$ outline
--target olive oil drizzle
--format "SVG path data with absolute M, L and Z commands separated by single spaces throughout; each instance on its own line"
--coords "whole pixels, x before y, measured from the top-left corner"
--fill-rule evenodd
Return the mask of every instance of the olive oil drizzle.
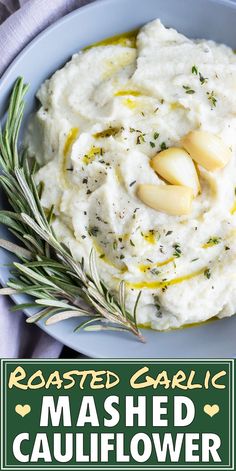
M 97 155 L 102 155 L 102 149 L 103 148 L 99 147 L 92 146 L 88 153 L 84 155 L 82 160 L 85 165 L 88 165 L 93 162 Z
M 232 208 L 231 208 L 230 212 L 232 215 L 236 213 L 236 201 L 235 201 Z
M 156 329 L 155 327 L 155 331 L 163 333 L 166 333 L 175 330 L 182 330 L 191 328 L 195 327 L 199 327 L 203 325 L 204 325 L 221 320 L 216 316 L 213 317 L 204 321 L 189 323 L 179 327 L 172 327 L 164 330 Z M 151 322 L 145 322 L 147 323 L 142 323 L 138 324 L 138 327 L 144 329 L 149 330 L 153 330 L 152 325 L 151 327 Z
M 75 127 L 69 131 L 64 144 L 62 161 L 61 166 L 61 178 L 63 183 L 65 187 L 69 187 L 69 181 L 67 172 L 68 160 L 68 156 L 72 146 L 76 140 L 78 136 L 79 132 L 79 128 Z
M 78 137 L 79 129 L 76 127 L 70 130 L 67 136 L 64 146 L 63 153 L 64 157 L 67 157 L 70 150 L 73 144 L 77 138 Z
M 164 261 L 151 264 L 143 264 L 139 265 L 139 270 L 144 273 L 156 267 L 161 267 L 166 265 L 174 261 L 175 259 L 175 257 L 170 257 L 170 258 Z
M 134 96 L 136 97 L 141 96 L 141 92 L 136 90 L 121 90 L 117 91 L 114 95 L 115 96 Z
M 126 280 L 126 286 L 131 289 L 153 289 L 164 288 L 169 286 L 178 284 L 193 278 L 202 274 L 205 272 L 206 268 L 202 268 L 202 269 L 192 273 L 165 281 L 149 281 L 131 282 L 127 282 Z
M 123 47 L 127 47 L 136 48 L 136 42 L 139 29 L 134 29 L 136 30 L 131 30 L 130 32 L 126 32 L 116 35 L 110 37 L 94 43 L 84 48 L 83 50 L 86 51 L 96 47 L 102 46 L 119 45 Z

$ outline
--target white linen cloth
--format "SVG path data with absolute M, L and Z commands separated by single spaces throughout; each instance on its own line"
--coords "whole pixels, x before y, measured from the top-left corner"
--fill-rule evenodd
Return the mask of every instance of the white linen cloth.
M 49 25 L 69 12 L 87 3 L 89 3 L 93 0 L 0 0 L 0 77 L 11 62 L 30 40 Z M 21 312 L 13 313 L 10 311 L 11 301 L 0 295 L 0 358 L 55 358 L 60 355 L 63 345 L 46 334 L 36 326 L 27 325 L 25 321 L 25 315 Z

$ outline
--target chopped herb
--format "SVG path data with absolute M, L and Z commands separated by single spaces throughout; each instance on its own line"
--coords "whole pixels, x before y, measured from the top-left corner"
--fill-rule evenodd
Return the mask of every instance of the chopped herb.
M 96 237 L 99 232 L 99 228 L 95 226 L 91 227 L 88 229 L 88 233 L 91 237 L 92 236 Z
M 116 250 L 117 250 L 118 243 L 116 242 L 118 241 L 114 241 L 113 244 L 113 249 Z
M 204 275 L 207 279 L 210 279 L 211 275 L 210 269 L 208 267 L 206 270 L 205 268 Z
M 88 195 L 89 195 L 93 192 L 92 191 L 88 189 L 86 193 Z
M 145 137 L 143 136 L 146 136 L 142 133 L 140 133 L 139 136 L 137 136 L 136 144 L 138 145 L 139 144 L 145 143 Z
M 201 85 L 205 84 L 206 82 L 207 84 L 208 78 L 204 77 L 199 71 L 199 78 Z
M 99 258 L 102 259 L 106 256 L 105 255 L 104 253 L 100 255 Z
M 166 236 L 167 236 L 173 233 L 173 231 L 167 231 Z
M 194 66 L 193 64 L 192 70 L 192 74 L 198 75 L 198 69 L 195 64 Z
M 192 259 L 191 262 L 194 262 L 200 259 L 198 258 L 194 258 L 196 259 Z
M 109 127 L 109 128 L 104 130 L 100 132 L 95 133 L 93 136 L 95 138 L 104 138 L 112 136 L 114 136 L 120 132 L 120 128 L 116 127 Z
M 155 143 L 151 141 L 149 143 L 152 148 L 156 147 L 155 146 Z
M 230 249 L 230 247 L 226 246 L 225 247 L 225 251 L 231 250 Z
M 82 181 L 83 184 L 87 184 L 88 183 L 88 179 L 86 178 L 85 177 Z
M 130 240 L 130 245 L 134 247 L 135 245 L 132 240 L 131 238 Z
M 191 88 L 191 87 L 187 85 L 183 85 L 184 90 L 185 88 L 185 93 L 189 94 L 193 94 L 196 92 L 192 89 Z
M 158 139 L 159 135 L 159 133 L 158 132 L 154 132 L 153 136 L 154 140 Z
M 217 97 L 216 99 L 215 94 L 213 90 L 210 94 L 210 92 L 207 92 L 208 99 L 210 102 L 212 106 L 212 107 L 216 107 L 217 101 Z
M 162 272 L 156 268 L 154 268 L 150 270 L 150 273 L 156 276 L 157 276 Z
M 199 68 L 195 65 L 193 65 L 192 70 L 192 74 L 197 75 L 199 75 L 199 79 L 202 85 L 208 81 L 208 78 L 204 77 L 198 69 Z M 190 88 L 189 86 L 188 88 Z
M 167 146 L 165 142 L 162 142 L 160 145 L 160 149 L 162 150 L 166 150 L 167 148 Z
M 103 220 L 100 216 L 96 215 L 96 219 L 100 222 L 102 222 L 102 223 L 107 225 L 109 223 L 107 221 Z
M 136 217 L 136 213 L 139 209 L 140 208 L 135 208 L 134 212 L 133 213 L 132 219 L 135 219 Z
M 177 243 L 173 245 L 174 250 L 173 255 L 174 257 L 178 258 L 180 257 L 182 252 L 180 248 L 180 245 Z
M 135 181 L 133 181 L 128 185 L 131 187 L 136 183 L 136 179 Z
M 212 237 L 207 241 L 206 245 L 216 245 L 220 243 L 221 242 L 221 238 L 219 237 Z
M 120 258 L 121 260 L 125 258 L 126 257 L 122 254 L 121 253 Z

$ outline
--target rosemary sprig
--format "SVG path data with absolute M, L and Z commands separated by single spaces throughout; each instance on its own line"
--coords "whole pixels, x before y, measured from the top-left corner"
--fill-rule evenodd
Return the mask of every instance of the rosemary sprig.
M 118 296 L 113 295 L 99 277 L 96 265 L 95 254 L 91 252 L 89 262 L 89 274 L 84 267 L 84 259 L 77 263 L 73 258 L 68 247 L 59 242 L 51 225 L 52 208 L 47 217 L 40 202 L 40 188 L 36 187 L 34 175 L 38 168 L 37 163 L 32 159 L 28 159 L 26 150 L 18 151 L 18 137 L 24 110 L 24 99 L 28 86 L 23 83 L 23 79 L 19 78 L 16 82 L 11 96 L 7 119 L 4 130 L 0 132 L 0 163 L 2 170 L 0 177 L 0 183 L 7 197 L 12 211 L 0 211 L 0 222 L 5 224 L 8 228 L 21 243 L 17 245 L 7 241 L 0 240 L 0 246 L 16 254 L 20 262 L 13 263 L 12 276 L 8 282 L 8 288 L 0 289 L 0 294 L 25 293 L 34 298 L 34 303 L 30 302 L 26 305 L 16 305 L 14 310 L 36 305 L 40 307 L 40 311 L 26 320 L 31 323 L 47 318 L 46 323 L 51 324 L 73 317 L 88 317 L 87 321 L 81 323 L 75 330 L 82 328 L 89 331 L 107 330 L 128 331 L 136 335 L 139 339 L 143 340 L 136 321 L 136 311 L 141 292 L 138 295 L 133 314 L 127 310 L 125 300 L 125 284 L 121 281 Z

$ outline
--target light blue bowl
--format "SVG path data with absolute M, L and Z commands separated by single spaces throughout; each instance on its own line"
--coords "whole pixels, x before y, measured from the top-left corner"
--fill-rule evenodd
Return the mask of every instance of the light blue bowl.
M 180 32 L 192 38 L 205 38 L 224 43 L 236 49 L 236 4 L 227 0 L 104 0 L 82 8 L 70 14 L 39 35 L 15 60 L 1 79 L 0 86 L 0 109 L 3 117 L 9 95 L 16 78 L 21 74 L 30 85 L 30 90 L 27 95 L 26 118 L 35 107 L 35 94 L 41 83 L 68 60 L 72 54 L 89 44 L 107 37 L 137 28 L 158 16 L 166 26 L 174 27 Z M 84 333 L 74 334 L 73 329 L 77 323 L 74 319 L 46 328 L 40 324 L 49 334 L 76 350 L 93 357 L 152 358 L 160 357 L 165 358 L 171 358 L 235 357 L 236 351 L 236 316 L 197 327 L 163 333 L 145 330 L 146 344 L 139 343 L 132 335 L 116 333 Z M 8 268 L 0 268 L 0 279 L 2 283 L 6 284 L 9 274 Z M 1 249 L 1 266 L 14 258 Z M 10 237 L 4 227 L 0 227 L 0 238 Z M 16 296 L 16 302 L 26 302 L 27 296 Z

